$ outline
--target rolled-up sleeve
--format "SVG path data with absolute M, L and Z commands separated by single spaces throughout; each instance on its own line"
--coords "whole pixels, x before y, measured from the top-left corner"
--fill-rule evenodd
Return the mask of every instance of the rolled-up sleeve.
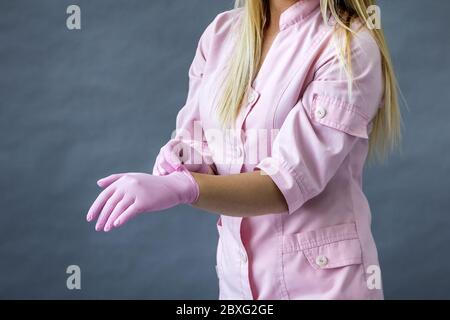
M 369 138 L 371 123 L 381 104 L 384 90 L 380 52 L 377 45 L 367 30 L 363 30 L 356 35 L 352 42 L 352 87 L 348 86 L 348 79 L 335 54 L 336 48 L 330 44 L 321 56 L 314 77 L 305 90 L 303 95 L 287 116 L 273 143 L 271 156 L 264 159 L 255 167 L 269 174 L 284 196 L 290 213 L 297 211 L 305 202 L 321 193 L 342 164 L 358 140 Z

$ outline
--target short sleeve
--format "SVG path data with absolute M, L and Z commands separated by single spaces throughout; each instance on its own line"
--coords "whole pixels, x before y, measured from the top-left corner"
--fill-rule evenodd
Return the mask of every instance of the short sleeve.
M 313 78 L 301 98 L 288 115 L 273 143 L 271 156 L 262 160 L 256 167 L 269 174 L 284 196 L 288 205 L 289 214 L 295 212 L 307 201 L 322 192 L 353 148 L 358 140 L 363 139 L 368 140 L 371 128 L 371 122 L 376 114 L 381 103 L 384 90 L 380 54 L 377 44 L 367 30 L 362 30 L 354 37 L 351 44 L 352 86 L 349 88 L 347 76 L 336 56 L 336 47 L 331 42 L 321 55 Z

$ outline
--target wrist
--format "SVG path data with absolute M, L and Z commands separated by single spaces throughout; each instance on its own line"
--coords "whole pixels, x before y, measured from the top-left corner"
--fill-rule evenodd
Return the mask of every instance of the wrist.
M 183 166 L 181 166 L 174 172 L 170 175 L 177 179 L 176 184 L 180 204 L 191 204 L 195 203 L 198 199 L 199 195 L 199 188 L 198 184 L 195 179 L 189 171 Z

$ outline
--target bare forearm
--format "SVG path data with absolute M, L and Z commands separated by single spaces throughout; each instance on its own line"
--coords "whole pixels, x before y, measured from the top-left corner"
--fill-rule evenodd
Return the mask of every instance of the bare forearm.
M 193 206 L 209 211 L 220 213 L 226 215 L 243 217 L 285 212 L 287 211 L 287 204 L 282 194 L 276 185 L 268 175 L 263 175 L 258 171 L 253 172 L 222 176 L 192 173 L 199 186 L 200 194 L 197 202 Z

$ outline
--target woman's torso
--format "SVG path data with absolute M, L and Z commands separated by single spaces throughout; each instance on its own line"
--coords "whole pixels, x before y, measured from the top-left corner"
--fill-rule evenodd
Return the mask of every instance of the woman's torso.
M 367 285 L 372 270 L 378 266 L 377 252 L 370 229 L 371 217 L 369 206 L 362 190 L 362 172 L 368 148 L 368 141 L 360 138 L 324 189 L 316 196 L 306 202 L 294 214 L 275 214 L 246 218 L 222 216 L 218 222 L 220 237 L 217 256 L 217 269 L 220 281 L 220 294 L 223 299 L 270 299 L 383 298 L 381 289 L 370 289 Z M 225 135 L 219 143 L 217 130 L 219 126 L 214 108 L 226 65 L 229 59 L 233 41 L 233 28 L 243 9 L 235 9 L 222 13 L 216 19 L 215 33 L 210 44 L 210 50 L 204 72 L 199 97 L 200 120 L 209 146 L 213 154 L 218 174 L 225 175 L 253 171 L 259 162 L 272 154 L 272 143 L 290 111 L 304 95 L 307 86 L 314 77 L 317 63 L 330 44 L 332 37 L 332 29 L 325 25 L 316 2 L 299 22 L 295 6 L 284 17 L 282 27 L 271 47 L 236 120 L 236 131 Z

